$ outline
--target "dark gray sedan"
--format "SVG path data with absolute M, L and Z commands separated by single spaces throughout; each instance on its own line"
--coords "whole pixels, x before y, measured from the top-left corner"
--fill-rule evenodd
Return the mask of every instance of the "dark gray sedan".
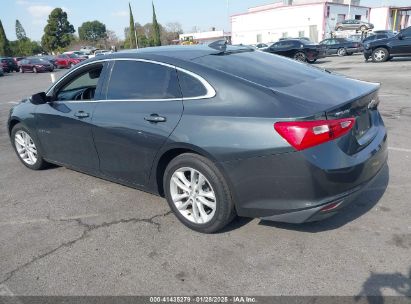
M 46 168 L 49 162 L 166 197 L 170 207 L 182 223 L 195 230 L 208 233 L 220 230 L 237 215 L 294 223 L 320 220 L 331 216 L 350 203 L 381 170 L 387 159 L 387 133 L 378 110 L 378 85 L 342 77 L 289 59 L 244 47 L 226 47 L 187 46 L 153 48 L 104 56 L 85 61 L 71 70 L 44 93 L 39 93 L 15 106 L 11 111 L 8 123 L 8 132 L 17 155 L 24 165 L 35 170 Z

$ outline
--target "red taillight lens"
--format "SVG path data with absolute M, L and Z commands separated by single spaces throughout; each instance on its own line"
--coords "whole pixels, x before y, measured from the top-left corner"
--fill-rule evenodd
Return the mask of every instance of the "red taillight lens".
M 355 118 L 345 118 L 347 119 L 329 120 L 307 121 L 279 122 L 275 123 L 274 126 L 275 130 L 291 145 L 296 149 L 300 151 L 335 139 L 340 137 L 349 132 L 355 124 Z

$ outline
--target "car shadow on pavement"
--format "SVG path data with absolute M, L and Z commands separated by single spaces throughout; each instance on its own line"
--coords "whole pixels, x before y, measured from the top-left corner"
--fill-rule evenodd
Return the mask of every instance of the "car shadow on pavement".
M 364 303 L 363 299 L 365 298 L 367 303 L 372 304 L 384 304 L 387 298 L 384 298 L 382 292 L 387 289 L 396 291 L 394 292 L 399 295 L 410 299 L 411 303 L 411 267 L 409 270 L 408 276 L 402 274 L 398 272 L 394 273 L 377 273 L 371 272 L 370 276 L 363 284 L 362 290 L 358 295 L 354 297 L 355 301 L 358 302 Z M 395 303 L 390 299 L 389 303 Z M 404 303 L 399 301 L 398 303 Z
M 389 168 L 387 164 L 385 166 L 375 180 L 373 180 L 355 200 L 334 216 L 322 221 L 299 224 L 294 224 L 264 221 L 265 220 L 260 221 L 259 225 L 271 226 L 276 228 L 292 230 L 304 232 L 315 233 L 337 229 L 360 217 L 369 211 L 377 204 L 384 194 L 388 186 L 389 180 Z

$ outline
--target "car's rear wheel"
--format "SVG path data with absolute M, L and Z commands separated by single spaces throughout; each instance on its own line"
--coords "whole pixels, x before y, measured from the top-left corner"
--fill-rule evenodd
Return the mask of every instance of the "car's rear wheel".
M 345 48 L 339 48 L 337 51 L 337 55 L 341 57 L 346 55 L 346 51 Z
M 362 32 L 367 31 L 367 27 L 364 25 L 360 27 L 360 29 Z
M 297 52 L 294 56 L 294 58 L 296 61 L 305 62 L 307 58 L 306 59 L 306 55 L 302 52 Z
M 20 68 L 20 72 L 23 73 L 24 73 L 24 70 L 21 66 Z
M 34 170 L 39 170 L 44 168 L 48 165 L 43 159 L 43 155 L 38 143 L 31 134 L 31 132 L 21 124 L 19 123 L 13 127 L 11 134 L 13 145 L 17 155 L 22 163 L 27 167 Z
M 387 49 L 383 48 L 378 48 L 374 50 L 372 54 L 372 58 L 373 62 L 383 62 L 387 61 L 390 56 L 390 55 Z
M 196 154 L 188 153 L 179 156 L 172 160 L 165 170 L 163 184 L 166 198 L 172 210 L 176 216 L 183 224 L 192 229 L 204 233 L 212 233 L 221 229 L 229 223 L 235 216 L 234 206 L 228 186 L 223 176 L 215 165 L 206 158 Z
M 310 63 L 314 63 L 318 60 L 316 59 L 308 60 L 310 59 L 308 59 L 306 60 Z
M 36 67 L 33 67 L 32 71 L 33 69 L 33 73 L 38 73 L 38 71 Z
M 69 68 L 75 67 L 74 66 L 74 64 L 72 63 L 70 63 Z
M 343 27 L 339 27 L 338 26 L 337 31 L 342 31 L 343 29 Z

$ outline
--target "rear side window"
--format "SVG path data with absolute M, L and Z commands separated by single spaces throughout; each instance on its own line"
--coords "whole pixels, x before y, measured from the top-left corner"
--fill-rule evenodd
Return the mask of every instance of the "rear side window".
M 199 80 L 188 74 L 184 72 L 180 71 L 178 71 L 178 77 L 183 97 L 185 98 L 206 96 L 205 95 L 207 94 L 207 90 L 204 86 Z
M 121 60 L 115 62 L 112 72 L 107 92 L 107 99 L 163 99 L 182 98 L 178 80 L 176 70 L 172 68 L 158 64 L 136 61 L 125 61 Z

